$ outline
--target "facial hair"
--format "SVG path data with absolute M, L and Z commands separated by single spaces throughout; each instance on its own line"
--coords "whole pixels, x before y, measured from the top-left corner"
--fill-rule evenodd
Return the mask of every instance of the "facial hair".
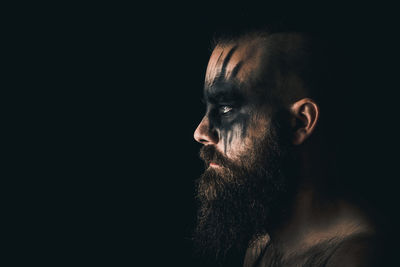
M 196 182 L 197 188 L 197 199 L 200 205 L 198 212 L 197 225 L 195 231 L 194 240 L 200 253 L 211 255 L 216 258 L 224 260 L 228 254 L 232 252 L 243 254 L 251 240 L 266 233 L 284 216 L 293 183 L 289 181 L 288 173 L 283 171 L 290 165 L 288 140 L 281 133 L 282 127 L 275 123 L 271 123 L 271 127 L 263 139 L 254 143 L 251 149 L 237 160 L 230 160 L 212 146 L 204 146 L 200 151 L 200 156 L 204 161 L 207 169 Z M 215 163 L 222 167 L 215 168 L 208 167 L 210 162 Z

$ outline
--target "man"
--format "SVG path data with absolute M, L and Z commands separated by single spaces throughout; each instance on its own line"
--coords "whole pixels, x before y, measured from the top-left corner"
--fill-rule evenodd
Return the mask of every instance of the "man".
M 195 240 L 200 249 L 207 253 L 215 253 L 218 258 L 223 258 L 232 251 L 244 254 L 244 266 L 376 266 L 379 260 L 375 226 L 361 209 L 331 187 L 334 170 L 334 151 L 328 144 L 323 125 L 330 123 L 327 109 L 324 105 L 324 96 L 333 87 L 331 83 L 333 77 L 322 41 L 303 33 L 287 32 L 269 33 L 265 31 L 250 31 L 218 39 L 209 60 L 205 78 L 204 97 L 206 112 L 194 134 L 195 140 L 203 145 L 199 154 L 206 164 L 206 170 L 197 182 L 198 198 L 200 205 Z

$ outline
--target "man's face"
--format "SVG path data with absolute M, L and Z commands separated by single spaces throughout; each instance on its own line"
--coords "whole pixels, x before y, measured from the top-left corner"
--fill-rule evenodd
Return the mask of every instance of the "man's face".
M 207 107 L 206 114 L 196 130 L 194 136 L 197 141 L 205 145 L 212 145 L 220 152 L 230 159 L 238 159 L 245 153 L 252 148 L 254 141 L 265 136 L 268 128 L 269 119 L 267 115 L 268 113 L 268 108 L 263 102 L 260 95 L 256 93 L 255 82 L 258 78 L 264 56 L 264 50 L 259 41 L 254 40 L 245 43 L 217 46 L 212 53 L 207 69 L 205 82 L 204 97 Z M 221 168 L 217 164 L 211 163 L 210 167 L 215 168 Z
M 276 119 L 276 112 L 265 102 L 265 97 L 257 87 L 258 82 L 265 69 L 266 54 L 260 40 L 250 40 L 240 43 L 216 47 L 211 56 L 207 69 L 204 96 L 207 107 L 205 115 L 195 132 L 194 136 L 196 140 L 204 145 L 199 154 L 206 164 L 206 170 L 197 182 L 197 197 L 200 202 L 198 221 L 195 238 L 201 249 L 223 255 L 233 247 L 242 248 L 247 246 L 247 242 L 256 234 L 265 233 L 267 223 L 271 222 L 276 213 L 276 209 L 281 209 L 285 201 L 282 197 L 288 189 L 283 164 L 286 168 L 288 143 L 285 137 L 286 125 L 282 120 Z

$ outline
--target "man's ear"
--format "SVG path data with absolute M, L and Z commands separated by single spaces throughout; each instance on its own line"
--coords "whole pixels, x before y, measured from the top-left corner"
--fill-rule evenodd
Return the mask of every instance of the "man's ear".
M 293 136 L 292 140 L 294 145 L 299 145 L 303 143 L 312 133 L 316 127 L 319 116 L 319 108 L 315 101 L 309 98 L 304 98 L 292 104 L 290 108 L 291 112 L 295 119 Z

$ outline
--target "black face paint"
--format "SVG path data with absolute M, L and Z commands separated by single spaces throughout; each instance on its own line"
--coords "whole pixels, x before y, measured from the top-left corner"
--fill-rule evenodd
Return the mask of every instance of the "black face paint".
M 237 75 L 241 68 L 243 64 L 243 62 L 241 61 L 233 68 L 230 78 L 236 78 Z
M 237 48 L 239 46 L 235 46 L 231 48 L 231 49 L 228 53 L 225 59 L 224 59 L 222 67 L 217 79 L 216 82 L 220 82 L 224 80 L 225 79 L 226 69 L 229 62 L 233 54 Z
M 249 99 L 248 89 L 246 85 L 238 82 L 236 78 L 243 65 L 243 61 L 239 61 L 232 69 L 232 70 L 227 78 L 227 69 L 231 59 L 238 46 L 236 45 L 230 49 L 223 60 L 221 68 L 219 72 L 210 83 L 208 83 L 204 91 L 204 96 L 207 107 L 207 112 L 205 116 L 208 116 L 210 127 L 210 132 L 213 132 L 223 143 L 225 155 L 226 154 L 228 146 L 230 146 L 235 139 L 243 139 L 247 133 L 254 109 L 254 105 L 257 101 L 257 99 Z M 225 107 L 230 112 L 221 112 Z M 217 62 L 219 62 L 223 53 L 221 53 L 218 58 Z
M 205 90 L 205 98 L 207 105 L 207 112 L 206 116 L 208 116 L 210 125 L 210 130 L 216 131 L 220 140 L 222 140 L 224 145 L 224 151 L 226 154 L 228 145 L 230 145 L 235 138 L 242 138 L 246 135 L 252 112 L 248 101 L 246 101 L 246 96 L 239 88 L 239 83 L 223 81 L 221 82 L 216 82 Z M 229 112 L 226 113 L 220 112 L 223 107 L 229 107 Z

